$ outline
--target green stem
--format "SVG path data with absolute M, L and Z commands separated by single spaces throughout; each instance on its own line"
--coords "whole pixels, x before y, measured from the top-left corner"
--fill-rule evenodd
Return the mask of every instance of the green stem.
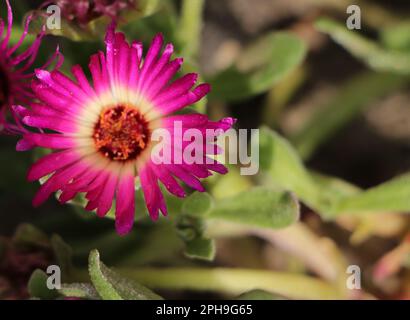
M 297 274 L 277 272 L 262 270 L 217 268 L 157 268 L 135 269 L 124 268 L 115 270 L 124 277 L 136 281 L 153 289 L 184 290 L 207 291 L 215 291 L 231 295 L 238 295 L 253 289 L 259 289 L 269 291 L 287 297 L 297 299 L 345 299 L 346 295 L 335 287 L 325 282 L 312 277 Z M 84 281 L 88 280 L 88 276 L 84 271 L 80 271 L 75 274 L 75 281 Z
M 182 0 L 182 8 L 179 29 L 179 38 L 182 44 L 182 50 L 185 57 L 196 57 L 199 49 L 201 32 L 202 26 L 202 16 L 205 0 Z

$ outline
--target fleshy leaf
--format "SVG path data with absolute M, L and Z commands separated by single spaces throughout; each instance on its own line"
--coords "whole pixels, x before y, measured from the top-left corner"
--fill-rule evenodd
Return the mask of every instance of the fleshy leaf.
M 298 154 L 290 143 L 284 138 L 272 130 L 266 127 L 262 127 L 260 131 L 260 156 L 262 173 L 267 176 L 265 183 L 269 185 L 276 185 L 281 188 L 292 192 L 307 205 L 326 218 L 330 218 L 334 216 L 337 203 L 343 199 L 360 192 L 360 189 L 342 180 L 317 174 L 306 169 Z
M 228 166 L 229 170 L 229 174 L 218 176 L 216 177 L 216 181 L 211 186 L 211 190 L 212 196 L 216 199 L 222 199 L 228 197 L 233 196 L 241 192 L 248 190 L 253 185 L 251 181 L 248 177 L 241 175 L 238 167 L 232 166 Z
M 70 246 L 66 243 L 64 241 L 60 236 L 55 234 L 56 235 L 52 235 L 51 239 L 51 243 L 57 262 L 63 273 L 63 277 L 69 275 L 73 268 L 72 261 L 72 250 Z
M 273 293 L 258 289 L 256 289 L 244 293 L 237 297 L 237 300 L 283 300 L 283 298 L 278 296 L 274 294 Z
M 367 39 L 357 33 L 357 32 L 347 29 L 345 25 L 340 24 L 332 19 L 323 18 L 316 22 L 316 28 L 321 31 L 330 35 L 334 41 L 341 45 L 353 55 L 367 64 L 367 65 L 375 70 L 382 71 L 389 71 L 405 75 L 410 74 L 410 53 L 392 50 L 383 48 L 377 43 Z
M 307 170 L 295 150 L 287 140 L 268 128 L 262 128 L 260 136 L 260 154 L 262 171 L 268 176 L 267 184 L 275 184 L 282 188 L 293 192 L 306 204 L 326 218 L 332 218 L 343 214 L 401 212 L 410 212 L 410 173 L 364 191 L 340 179 L 318 175 Z
M 190 258 L 211 261 L 214 259 L 216 251 L 215 245 L 215 241 L 212 239 L 201 237 L 197 237 L 190 241 L 186 242 L 186 244 L 185 255 Z
M 213 90 L 210 96 L 217 99 L 231 101 L 244 99 L 264 92 L 271 88 L 274 84 L 280 81 L 302 62 L 306 52 L 305 44 L 298 38 L 290 33 L 282 32 L 273 32 L 264 36 L 246 48 L 239 58 L 235 65 L 217 75 L 209 81 L 213 85 Z
M 49 240 L 46 234 L 34 226 L 30 224 L 25 223 L 19 225 L 13 237 L 13 243 L 19 246 L 33 246 L 45 248 L 49 248 L 50 244 Z
M 381 39 L 385 46 L 392 49 L 406 51 L 410 53 L 410 21 L 404 21 L 396 24 L 385 27 L 381 32 Z
M 207 193 L 195 192 L 184 200 L 182 207 L 182 212 L 187 215 L 194 216 L 206 216 L 210 211 L 214 205 L 214 202 L 211 196 Z
M 124 278 L 108 268 L 100 261 L 99 253 L 96 249 L 90 252 L 89 261 L 89 272 L 91 280 L 100 297 L 104 300 L 157 300 L 162 298 L 143 286 L 134 282 Z
M 288 141 L 273 131 L 266 127 L 262 127 L 260 131 L 260 164 L 262 171 L 268 174 L 271 181 L 282 188 L 293 192 L 308 205 L 315 209 L 323 209 L 327 203 L 320 190 L 303 164 L 297 153 L 293 148 Z
M 215 291 L 237 296 L 245 292 L 258 288 L 292 299 L 347 299 L 346 290 L 316 277 L 308 276 L 303 274 L 286 272 L 276 272 L 272 270 L 264 270 L 233 268 L 200 268 L 196 267 L 190 268 L 182 268 L 154 268 L 134 269 L 127 272 L 128 277 L 155 288 L 167 290 L 169 289 L 205 291 Z
M 217 201 L 215 207 L 209 214 L 208 219 L 213 219 L 222 220 L 226 222 L 232 222 L 252 227 L 273 228 L 273 229 L 286 227 L 297 221 L 299 217 L 299 204 L 292 194 L 288 192 L 273 190 L 266 187 L 255 187 L 234 196 Z
M 334 210 L 336 214 L 343 212 L 344 213 L 356 213 L 360 212 L 365 213 L 374 213 L 397 212 L 407 213 L 410 212 L 410 174 L 406 174 L 360 193 L 343 199 L 339 201 Z
M 43 271 L 39 269 L 36 269 L 32 274 L 28 282 L 28 291 L 31 297 L 33 297 L 47 300 L 56 298 L 58 295 L 57 291 L 53 289 L 51 290 L 47 287 L 47 283 L 48 275 Z
M 205 225 L 205 221 L 202 217 L 195 213 L 195 205 L 196 199 L 201 201 L 206 200 L 202 203 L 208 212 L 209 210 L 209 204 L 212 199 L 209 195 L 204 197 L 194 194 L 191 196 L 192 202 L 189 206 L 193 213 L 185 212 L 174 220 L 177 233 L 182 241 L 185 243 L 185 249 L 184 253 L 188 258 L 205 260 L 209 261 L 214 259 L 215 254 L 215 245 L 213 240 L 204 236 Z
M 90 284 L 84 283 L 75 283 L 71 284 L 62 284 L 61 288 L 57 291 L 62 295 L 66 297 L 71 297 L 87 299 L 99 299 L 99 296 L 97 292 L 94 287 Z

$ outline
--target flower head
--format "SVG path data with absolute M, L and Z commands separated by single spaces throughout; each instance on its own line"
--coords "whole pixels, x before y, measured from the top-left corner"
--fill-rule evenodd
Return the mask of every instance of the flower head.
M 7 24 L 0 18 L 0 111 L 0 131 L 4 131 L 8 133 L 16 133 L 22 130 L 12 106 L 19 103 L 29 105 L 34 96 L 31 87 L 30 81 L 34 76 L 34 72 L 30 70 L 36 58 L 44 33 L 44 32 L 39 33 L 31 46 L 23 52 L 17 54 L 17 51 L 23 43 L 27 35 L 30 22 L 32 17 L 30 16 L 26 19 L 23 32 L 18 42 L 11 46 L 10 41 L 13 23 L 13 18 L 12 11 L 9 0 L 6 0 L 7 10 Z M 42 68 L 46 68 L 59 54 L 58 49 L 51 58 Z M 13 124 L 6 121 L 9 113 L 13 116 L 17 124 Z
M 129 9 L 135 7 L 135 0 L 78 0 L 74 1 L 70 0 L 57 0 L 53 1 L 45 1 L 44 7 L 52 2 L 61 8 L 62 15 L 66 20 L 71 21 L 77 23 L 81 26 L 85 25 L 94 19 L 98 18 L 102 16 L 106 16 L 112 18 L 116 18 L 120 12 L 125 9 Z
M 179 138 L 186 130 L 195 128 L 202 133 L 209 129 L 218 129 L 225 132 L 235 122 L 231 117 L 215 122 L 211 121 L 203 114 L 172 114 L 204 98 L 211 88 L 208 84 L 195 85 L 197 74 L 188 74 L 172 82 L 182 63 L 180 58 L 170 61 L 173 51 L 172 44 L 166 45 L 162 53 L 163 35 L 156 35 L 143 60 L 143 45 L 138 42 L 127 43 L 123 33 L 115 33 L 115 24 L 110 24 L 106 36 L 106 53 L 100 52 L 91 56 L 89 67 L 92 78 L 92 86 L 79 65 L 72 67 L 75 82 L 58 71 L 36 70 L 37 81 L 32 84 L 39 102 L 29 110 L 20 108 L 24 123 L 29 126 L 56 132 L 27 132 L 17 146 L 19 150 L 31 145 L 59 150 L 39 160 L 29 171 L 28 178 L 32 181 L 51 175 L 40 188 L 33 202 L 38 205 L 45 201 L 52 193 L 61 190 L 59 200 L 63 203 L 72 199 L 79 193 L 84 193 L 88 202 L 86 210 L 96 210 L 98 216 L 104 216 L 110 209 L 115 198 L 116 229 L 121 235 L 129 232 L 133 225 L 135 205 L 135 182 L 139 180 L 150 216 L 156 221 L 160 213 L 167 214 L 166 204 L 158 182 L 162 183 L 169 192 L 179 197 L 185 197 L 185 191 L 177 181 L 181 180 L 194 189 L 205 191 L 198 178 L 210 177 L 211 171 L 223 173 L 227 171 L 224 166 L 214 161 L 197 163 L 176 162 L 172 155 L 169 162 L 163 163 L 156 161 L 152 151 L 156 145 L 152 138 L 156 130 L 161 129 L 171 133 L 172 138 Z M 173 150 L 185 148 L 187 143 L 177 146 L 172 139 L 167 142 Z M 217 152 L 217 147 L 202 155 L 204 161 Z M 180 132 L 172 129 L 176 123 L 181 124 Z M 202 148 L 212 143 L 202 142 Z

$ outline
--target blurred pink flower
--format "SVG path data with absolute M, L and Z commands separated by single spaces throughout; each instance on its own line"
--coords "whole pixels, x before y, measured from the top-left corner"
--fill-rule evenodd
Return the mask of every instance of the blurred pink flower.
M 29 105 L 34 97 L 30 83 L 35 74 L 30 70 L 36 58 L 44 33 L 44 32 L 39 33 L 31 46 L 23 52 L 17 54 L 17 51 L 23 43 L 27 35 L 30 22 L 32 17 L 30 16 L 26 19 L 23 32 L 18 42 L 13 45 L 9 44 L 12 31 L 13 21 L 12 9 L 8 0 L 6 0 L 7 10 L 7 24 L 0 18 L 0 106 L 1 110 L 0 115 L 0 131 L 7 133 L 16 133 L 21 132 L 22 128 L 12 107 L 15 104 L 22 104 Z M 56 57 L 60 56 L 57 49 L 54 54 L 42 68 L 47 68 Z M 8 118 L 9 115 L 15 119 L 13 124 Z
M 74 1 L 70 0 L 55 0 L 53 1 L 47 1 L 41 6 L 44 7 L 52 3 L 53 3 L 60 7 L 62 16 L 68 21 L 72 21 L 81 25 L 85 25 L 94 19 L 103 16 L 107 16 L 113 19 L 117 17 L 122 10 L 135 7 L 136 0 L 78 0 Z

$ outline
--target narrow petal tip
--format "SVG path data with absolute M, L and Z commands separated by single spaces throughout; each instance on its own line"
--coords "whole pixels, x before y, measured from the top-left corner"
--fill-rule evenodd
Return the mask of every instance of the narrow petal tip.
M 111 44 L 114 42 L 115 36 L 116 23 L 115 20 L 112 20 L 110 24 L 108 25 L 105 39 L 105 43 L 108 44 L 110 43 Z
M 160 43 L 162 46 L 162 44 L 164 40 L 164 35 L 160 32 L 156 34 L 153 40 L 153 43 Z
M 221 122 L 230 126 L 233 126 L 237 121 L 237 119 L 235 118 L 230 117 L 225 117 L 227 118 L 223 118 L 221 121 Z
M 24 138 L 20 140 L 19 140 L 16 145 L 16 151 L 17 151 L 21 152 L 30 150 L 35 147 L 34 146 L 32 143 Z
M 28 111 L 28 109 L 20 105 L 12 105 L 11 108 L 13 112 L 21 118 L 25 117 L 27 115 Z
M 208 94 L 211 90 L 212 89 L 210 84 L 206 83 L 202 83 L 204 84 L 201 84 L 195 88 L 194 92 L 197 96 L 202 98 L 204 96 Z
M 125 236 L 131 232 L 133 225 L 133 221 L 125 221 L 118 219 L 117 218 L 115 222 L 116 232 L 121 236 Z
M 50 78 L 50 72 L 46 70 L 40 69 L 35 69 L 35 72 L 34 70 L 36 77 L 40 80 L 45 80 Z

